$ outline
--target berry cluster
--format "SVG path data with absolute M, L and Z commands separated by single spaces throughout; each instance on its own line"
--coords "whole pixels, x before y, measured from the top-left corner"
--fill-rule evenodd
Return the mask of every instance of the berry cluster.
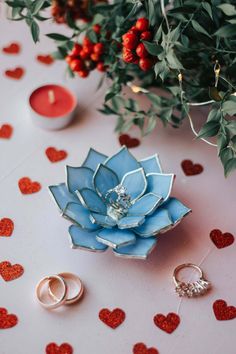
M 91 20 L 90 16 L 88 14 L 89 0 L 52 0 L 51 14 L 55 21 L 60 24 L 62 23 L 66 23 L 68 15 L 75 21 L 79 19 L 87 22 L 87 21 Z M 102 1 L 104 2 L 104 0 L 92 0 L 92 3 L 95 4 Z
M 104 57 L 105 47 L 103 43 L 99 42 L 95 44 L 91 42 L 89 38 L 85 36 L 82 45 L 78 43 L 75 43 L 73 48 L 71 52 L 66 56 L 66 61 L 73 72 L 77 73 L 80 77 L 84 78 L 88 76 L 90 71 L 94 70 L 95 68 L 101 72 L 105 72 L 107 68 L 104 64 Z M 93 27 L 93 31 L 99 36 L 101 28 L 97 23 Z
M 153 66 L 156 60 L 156 58 L 148 53 L 142 41 L 150 41 L 152 38 L 152 33 L 149 27 L 149 22 L 147 18 L 139 18 L 134 26 L 131 27 L 129 31 L 122 36 L 123 51 L 122 57 L 125 62 L 139 65 L 140 69 L 144 71 L 150 70 Z

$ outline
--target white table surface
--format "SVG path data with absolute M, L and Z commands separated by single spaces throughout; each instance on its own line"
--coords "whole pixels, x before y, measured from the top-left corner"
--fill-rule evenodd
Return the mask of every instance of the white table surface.
M 236 338 L 235 334 L 236 320 L 218 322 L 213 315 L 212 304 L 217 299 L 223 299 L 236 307 L 236 244 L 219 251 L 210 241 L 209 232 L 216 228 L 236 234 L 235 214 L 236 206 L 236 177 L 235 173 L 225 180 L 215 149 L 199 141 L 194 140 L 187 121 L 179 131 L 172 128 L 163 129 L 160 124 L 154 133 L 143 141 L 141 146 L 132 150 L 138 159 L 159 152 L 165 172 L 174 172 L 177 176 L 173 193 L 194 210 L 177 228 L 161 237 L 155 250 L 147 261 L 126 260 L 115 257 L 111 251 L 101 254 L 97 254 L 71 249 L 67 231 L 69 223 L 60 216 L 48 193 L 47 186 L 65 181 L 64 165 L 80 166 L 90 146 L 104 153 L 111 154 L 117 151 L 119 144 L 114 132 L 115 118 L 101 115 L 96 109 L 102 106 L 103 92 L 95 90 L 100 75 L 94 73 L 87 79 L 66 80 L 64 74 L 65 64 L 58 62 L 49 67 L 35 61 L 36 54 L 47 54 L 53 50 L 52 42 L 44 36 L 39 44 L 34 45 L 25 24 L 8 22 L 4 19 L 5 11 L 1 8 L 0 34 L 0 48 L 15 40 L 22 44 L 22 52 L 18 55 L 6 55 L 0 52 L 0 124 L 9 123 L 15 128 L 11 140 L 0 139 L 0 218 L 9 217 L 15 222 L 15 229 L 11 238 L 0 237 L 0 262 L 6 260 L 24 265 L 25 273 L 19 279 L 9 282 L 0 281 L 0 306 L 17 315 L 20 323 L 13 328 L 0 331 L 0 354 L 40 354 L 45 352 L 46 345 L 51 342 L 72 344 L 75 354 L 130 354 L 135 343 L 144 342 L 149 347 L 154 346 L 163 354 L 235 354 Z M 79 103 L 78 117 L 70 127 L 57 132 L 43 131 L 33 125 L 29 116 L 27 98 L 34 88 L 47 82 L 61 83 L 73 89 L 77 95 Z M 35 297 L 35 285 L 43 276 L 64 271 L 74 272 L 80 276 L 86 288 L 84 299 L 77 305 L 50 312 L 41 308 Z M 203 298 L 183 300 L 179 308 L 179 298 L 175 295 L 171 277 L 174 268 L 179 264 L 190 261 L 199 264 L 204 259 L 202 266 L 214 289 Z M 98 311 L 105 307 L 110 308 L 121 307 L 126 313 L 126 320 L 120 327 L 113 331 L 98 320 Z M 158 313 L 178 312 L 182 321 L 175 333 L 168 335 L 153 325 L 153 316 Z M 42 184 L 42 191 L 32 195 L 22 195 L 18 188 L 18 180 L 26 175 Z M 204 172 L 198 176 L 186 177 L 181 170 L 181 161 L 189 158 L 204 165 Z M 66 160 L 53 164 L 48 161 L 44 152 L 48 145 L 67 150 L 69 156 Z M 26 70 L 25 76 L 19 81 L 8 79 L 3 74 L 5 70 L 22 65 Z M 204 119 L 204 112 L 199 110 L 195 115 L 195 121 Z M 53 32 L 50 24 L 44 24 L 43 32 Z

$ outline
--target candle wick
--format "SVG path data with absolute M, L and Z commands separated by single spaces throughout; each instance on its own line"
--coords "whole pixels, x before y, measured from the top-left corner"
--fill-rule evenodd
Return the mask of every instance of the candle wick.
M 53 90 L 49 90 L 48 93 L 48 97 L 50 104 L 54 104 L 55 102 L 55 95 Z

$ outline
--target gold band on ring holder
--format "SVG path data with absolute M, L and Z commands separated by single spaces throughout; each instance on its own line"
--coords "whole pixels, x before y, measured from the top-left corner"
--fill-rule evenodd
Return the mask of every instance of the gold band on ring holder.
M 49 275 L 51 276 L 47 276 L 40 280 L 36 287 L 36 295 L 39 302 L 44 308 L 49 309 L 55 309 L 65 304 L 67 295 L 67 285 L 64 279 L 58 275 Z M 41 298 L 41 291 L 43 287 L 46 283 L 51 283 L 49 282 L 53 280 L 55 280 L 61 284 L 63 290 L 62 295 L 58 298 L 54 298 L 55 302 L 54 303 L 50 303 L 48 304 L 43 302 Z
M 78 301 L 79 301 L 82 296 L 84 292 L 84 287 L 82 282 L 80 278 L 76 275 L 72 273 L 65 272 L 63 273 L 59 273 L 58 276 L 62 278 L 66 283 L 68 278 L 68 280 L 71 280 L 77 285 L 78 289 L 78 291 L 76 295 L 72 297 L 68 298 L 68 293 L 64 304 L 67 305 L 73 304 Z M 53 293 L 52 289 L 52 285 L 53 279 L 51 279 L 48 284 L 48 291 L 50 296 L 56 301 L 58 301 L 59 300 L 57 296 Z
M 181 297 L 194 297 L 202 295 L 206 293 L 211 287 L 211 283 L 207 280 L 204 278 L 202 269 L 198 266 L 194 264 L 190 263 L 186 263 L 176 267 L 173 274 L 173 279 L 175 286 L 175 292 Z M 189 282 L 187 283 L 179 280 L 177 276 L 180 270 L 184 269 L 185 268 L 192 268 L 198 271 L 199 275 L 199 279 L 197 281 L 193 282 Z

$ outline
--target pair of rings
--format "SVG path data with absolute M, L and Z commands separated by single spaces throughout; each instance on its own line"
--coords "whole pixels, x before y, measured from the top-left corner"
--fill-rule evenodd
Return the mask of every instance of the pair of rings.
M 203 272 L 200 267 L 194 264 L 190 263 L 185 263 L 175 268 L 173 275 L 173 279 L 175 286 L 175 292 L 181 297 L 196 297 L 202 295 L 203 295 L 211 288 L 211 284 L 208 280 L 204 278 Z M 184 282 L 178 279 L 178 275 L 180 271 L 185 268 L 192 268 L 196 270 L 199 274 L 199 278 L 197 281 L 193 282 Z
M 47 276 L 40 280 L 36 287 L 36 295 L 39 302 L 44 308 L 49 309 L 54 309 L 59 307 L 63 305 L 70 305 L 75 303 L 79 301 L 82 296 L 84 291 L 84 287 L 82 282 L 79 277 L 74 274 L 70 273 L 59 273 L 61 274 Z

